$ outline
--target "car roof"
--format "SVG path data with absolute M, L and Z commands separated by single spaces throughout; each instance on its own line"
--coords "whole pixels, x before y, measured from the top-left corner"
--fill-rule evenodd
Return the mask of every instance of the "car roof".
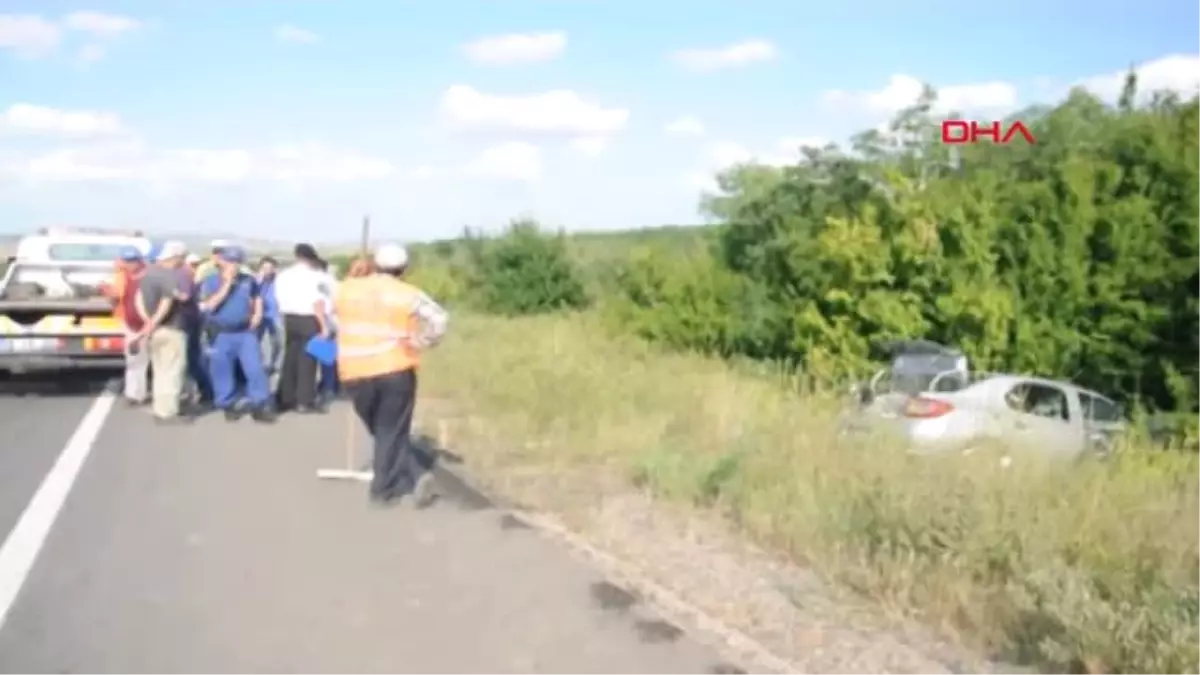
M 987 383 L 996 386 L 1013 386 L 1024 383 L 1036 384 L 1069 390 L 1103 399 L 1110 402 L 1115 402 L 1110 398 L 1093 390 L 1085 388 L 1065 380 L 1057 380 L 1033 376 L 1020 375 L 1008 373 L 996 373 L 976 384 L 983 384 Z

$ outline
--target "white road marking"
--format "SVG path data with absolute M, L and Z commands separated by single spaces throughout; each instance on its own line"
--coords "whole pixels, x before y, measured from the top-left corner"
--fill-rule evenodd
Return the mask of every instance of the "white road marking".
M 76 429 L 0 549 L 0 625 L 1 629 L 47 538 L 55 521 L 75 482 L 115 401 L 114 394 L 104 393 L 98 397 L 82 419 Z

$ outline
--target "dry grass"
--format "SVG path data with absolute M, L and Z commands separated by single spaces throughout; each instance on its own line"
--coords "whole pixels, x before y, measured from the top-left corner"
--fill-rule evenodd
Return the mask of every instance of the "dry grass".
M 1099 672 L 1196 672 L 1197 666 L 1199 483 L 1194 455 L 1126 451 L 1110 462 L 1056 468 L 1028 459 L 1002 471 L 991 458 L 913 459 L 883 447 L 842 447 L 832 439 L 832 399 L 789 393 L 775 382 L 705 358 L 660 352 L 636 341 L 609 336 L 590 315 L 513 320 L 460 316 L 450 339 L 428 360 L 422 394 L 462 400 L 493 437 L 486 460 L 514 476 L 531 468 L 563 475 L 558 503 L 566 509 L 571 494 L 585 494 L 592 479 L 615 474 L 661 498 L 723 517 L 757 542 L 885 606 L 962 637 L 966 642 L 1045 669 Z

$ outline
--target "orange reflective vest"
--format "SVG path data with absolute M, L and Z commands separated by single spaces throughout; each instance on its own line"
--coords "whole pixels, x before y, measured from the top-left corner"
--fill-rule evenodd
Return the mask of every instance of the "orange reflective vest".
M 372 275 L 367 277 L 349 278 L 339 284 L 334 300 L 337 323 L 337 365 L 339 378 L 344 381 L 364 379 L 417 368 L 420 361 L 419 351 L 412 347 L 409 340 L 420 328 L 415 311 L 422 293 L 415 287 L 396 278 L 384 275 Z

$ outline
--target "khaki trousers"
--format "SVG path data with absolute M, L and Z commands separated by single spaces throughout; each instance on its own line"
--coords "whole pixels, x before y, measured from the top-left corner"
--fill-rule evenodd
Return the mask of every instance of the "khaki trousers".
M 130 352 L 131 339 L 134 333 L 127 330 L 125 336 L 125 352 L 124 397 L 136 401 L 145 401 L 148 396 L 148 370 L 150 362 L 148 347 L 144 344 L 139 345 L 135 353 Z
M 159 327 L 148 336 L 148 343 L 144 348 L 148 349 L 151 366 L 153 370 L 152 389 L 152 407 L 154 415 L 165 418 L 177 416 L 180 411 L 180 404 L 186 377 L 186 363 L 187 339 L 184 330 L 172 327 Z

